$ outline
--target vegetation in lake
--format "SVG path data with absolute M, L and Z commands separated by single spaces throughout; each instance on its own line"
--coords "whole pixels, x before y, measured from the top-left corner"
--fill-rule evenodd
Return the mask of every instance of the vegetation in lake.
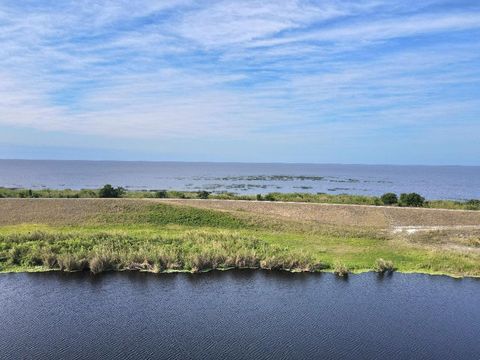
M 474 199 L 463 201 L 441 200 L 425 200 L 420 194 L 412 193 L 400 194 L 400 198 L 395 193 L 387 193 L 379 197 L 371 196 L 344 194 L 309 193 L 300 192 L 292 193 L 273 192 L 262 195 L 241 195 L 230 192 L 213 193 L 205 190 L 191 191 L 161 190 L 127 190 L 121 187 L 117 187 L 107 184 L 103 188 L 95 190 L 90 189 L 74 190 L 67 189 L 63 190 L 40 189 L 40 190 L 0 188 L 0 198 L 98 198 L 102 197 L 143 198 L 165 198 L 198 199 L 250 200 L 321 203 L 340 204 L 371 205 L 377 206 L 381 205 L 413 207 L 440 208 L 466 210 L 480 210 L 480 200 Z
M 4 211 L 0 211 L 0 271 L 43 271 L 50 270 L 99 272 L 113 270 L 135 270 L 155 272 L 183 271 L 198 272 L 214 269 L 249 268 L 296 271 L 331 271 L 341 275 L 365 271 L 387 272 L 392 270 L 457 275 L 480 276 L 480 233 L 464 234 L 436 232 L 433 237 L 422 234 L 408 236 L 394 235 L 375 225 L 383 221 L 384 211 L 373 207 L 364 214 L 360 224 L 355 226 L 346 224 L 345 220 L 356 223 L 365 210 L 359 209 L 349 215 L 346 211 L 350 207 L 319 207 L 319 219 L 330 218 L 325 222 L 310 221 L 307 215 L 312 211 L 305 208 L 312 205 L 290 204 L 286 207 L 281 204 L 263 202 L 244 202 L 244 208 L 234 202 L 211 202 L 211 206 L 221 206 L 222 211 L 183 205 L 129 199 L 63 200 L 14 200 L 2 199 L 0 205 Z M 401 210 L 397 216 L 404 217 L 406 212 Z M 407 208 L 407 212 L 424 211 Z M 278 215 L 272 216 L 267 209 Z

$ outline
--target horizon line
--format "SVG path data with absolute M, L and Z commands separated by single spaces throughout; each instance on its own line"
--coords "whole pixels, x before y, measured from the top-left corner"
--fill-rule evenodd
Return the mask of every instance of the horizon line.
M 330 163 L 294 162 L 284 162 L 278 161 L 266 162 L 230 161 L 199 161 L 191 160 L 193 161 L 183 160 L 126 160 L 92 159 L 49 159 L 45 158 L 43 159 L 21 158 L 0 158 L 0 161 L 36 161 L 81 162 L 127 162 L 131 163 L 135 162 L 144 163 L 186 163 L 191 164 L 195 163 L 200 164 L 267 164 L 290 165 L 329 165 L 352 166 L 378 166 L 419 167 L 480 167 L 479 165 L 442 164 L 444 165 L 434 164 L 399 164 L 377 163 Z

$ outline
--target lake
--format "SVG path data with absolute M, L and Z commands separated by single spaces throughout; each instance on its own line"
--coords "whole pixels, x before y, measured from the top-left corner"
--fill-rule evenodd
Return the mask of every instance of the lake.
M 107 183 L 133 190 L 154 190 L 167 189 L 192 191 L 205 190 L 215 192 L 233 192 L 239 194 L 264 194 L 270 192 L 296 192 L 373 195 L 377 196 L 387 192 L 418 192 L 428 199 L 444 199 L 461 200 L 480 198 L 480 167 L 450 166 L 407 166 L 371 165 L 302 164 L 206 163 L 162 162 L 64 161 L 18 160 L 0 160 L 0 186 L 7 187 L 40 189 L 44 188 L 59 189 L 99 188 Z
M 78 273 L 0 274 L 0 353 L 2 359 L 49 359 L 54 358 L 89 359 L 108 358 L 131 359 L 147 358 L 162 359 L 320 359 L 403 359 L 410 358 L 433 359 L 475 359 L 480 353 L 480 280 L 470 279 L 457 280 L 447 277 L 403 274 L 381 277 L 372 273 L 352 276 L 346 280 L 327 274 L 296 274 L 260 271 L 229 271 L 195 275 L 183 274 L 108 273 L 100 276 Z

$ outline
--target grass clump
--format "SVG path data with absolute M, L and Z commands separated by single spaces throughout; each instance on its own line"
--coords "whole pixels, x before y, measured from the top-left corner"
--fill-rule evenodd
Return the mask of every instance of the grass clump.
M 396 269 L 394 269 L 394 265 L 392 261 L 381 259 L 383 258 L 380 258 L 375 261 L 374 269 L 376 272 L 383 273 L 388 272 L 392 272 Z
M 90 271 L 94 274 L 98 274 L 107 271 L 116 269 L 115 268 L 114 263 L 110 257 L 105 255 L 93 255 L 88 262 L 88 267 Z
M 88 264 L 87 260 L 83 258 L 79 259 L 79 258 L 70 254 L 63 254 L 56 259 L 58 266 L 61 271 L 66 271 L 70 272 L 75 271 L 82 271 L 86 269 Z
M 334 265 L 334 269 L 333 267 L 334 274 L 340 277 L 348 277 L 349 272 L 349 268 L 343 263 L 339 262 L 336 262 Z

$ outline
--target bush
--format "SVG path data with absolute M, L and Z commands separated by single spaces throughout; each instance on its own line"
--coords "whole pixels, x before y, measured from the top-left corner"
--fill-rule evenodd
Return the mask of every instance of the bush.
M 258 201 L 262 201 L 263 199 L 262 195 L 261 194 L 257 194 L 256 196 L 256 200 Z
M 206 191 L 200 191 L 197 193 L 197 197 L 200 199 L 208 199 L 208 198 L 210 194 L 210 192 Z
M 121 187 L 114 188 L 111 184 L 107 184 L 102 188 L 100 189 L 99 193 L 99 197 L 104 198 L 116 198 L 120 197 L 124 194 L 125 190 Z
M 167 198 L 167 191 L 165 190 L 160 190 L 155 192 L 155 197 L 158 198 Z
M 338 262 L 334 264 L 334 274 L 341 277 L 347 277 L 349 273 L 349 269 L 348 268 L 345 264 Z
M 380 258 L 376 260 L 376 262 L 374 268 L 375 271 L 381 273 L 389 272 L 393 272 L 394 270 L 394 266 L 392 261 L 385 260 L 381 258 Z
M 86 267 L 88 262 L 84 259 L 78 259 L 75 257 L 69 254 L 64 254 L 66 255 L 59 256 L 57 259 L 58 266 L 60 267 L 60 270 L 69 272 L 74 271 L 83 271 Z
M 422 196 L 416 193 L 401 193 L 399 202 L 401 206 L 414 207 L 423 207 L 425 200 Z
M 465 202 L 466 208 L 469 210 L 480 210 L 480 200 L 476 199 L 472 199 Z
M 381 200 L 384 205 L 390 205 L 397 204 L 398 202 L 398 198 L 396 194 L 394 193 L 386 193 L 381 196 Z
M 93 256 L 88 263 L 88 267 L 93 274 L 97 274 L 106 271 L 113 269 L 113 262 L 111 258 L 107 256 L 103 255 L 99 255 L 101 256 Z
M 270 193 L 266 195 L 265 195 L 264 199 L 267 201 L 274 201 L 276 200 L 274 195 Z

